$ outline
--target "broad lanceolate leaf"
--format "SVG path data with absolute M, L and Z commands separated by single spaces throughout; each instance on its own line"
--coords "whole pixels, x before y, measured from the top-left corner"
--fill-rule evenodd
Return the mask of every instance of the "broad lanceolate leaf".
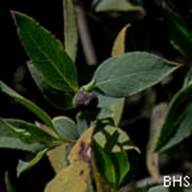
M 97 144 L 95 144 L 94 147 L 94 155 L 97 167 L 97 168 L 100 173 L 105 179 L 108 183 L 112 184 L 117 187 L 120 186 L 124 179 L 130 169 L 130 167 L 127 154 L 124 150 L 124 152 L 116 153 L 112 153 L 108 152 L 103 149 Z
M 129 96 L 139 92 L 147 88 L 156 84 L 178 68 L 179 67 L 175 63 L 171 62 L 149 53 L 143 52 L 131 52 L 133 53 L 128 53 L 121 56 L 108 59 L 101 64 L 96 71 L 93 77 L 93 81 L 95 81 L 95 88 L 99 89 L 102 93 L 108 96 L 119 97 Z
M 94 140 L 98 145 L 104 149 L 109 152 L 116 153 L 121 152 L 127 150 L 133 150 L 139 151 L 139 150 L 130 140 L 129 136 L 124 131 L 119 128 L 115 127 L 112 125 L 105 125 L 105 123 L 101 123 L 99 122 L 96 128 L 94 135 Z
M 97 12 L 106 11 L 127 11 L 125 12 L 132 11 L 138 11 L 143 13 L 144 11 L 143 7 L 139 5 L 135 5 L 130 2 L 126 0 L 102 0 L 98 2 L 95 9 Z
M 0 91 L 4 93 L 13 98 L 22 105 L 24 106 L 32 112 L 47 125 L 51 127 L 53 127 L 53 126 L 50 116 L 40 108 L 32 102 L 30 100 L 26 99 L 22 96 L 20 95 L 16 92 L 1 81 L 0 82 Z
M 192 56 L 191 52 L 192 46 L 192 31 L 184 22 L 181 18 L 180 18 L 167 6 L 165 10 L 166 15 L 167 19 L 167 22 L 170 34 L 171 43 L 175 49 L 176 49 L 183 55 L 191 58 Z
M 55 129 L 59 136 L 65 140 L 71 141 L 75 141 L 78 138 L 79 134 L 77 128 L 77 126 L 74 121 L 69 118 L 64 116 L 59 116 L 61 117 L 57 117 L 53 119 L 53 122 Z
M 157 144 L 161 129 L 165 120 L 167 109 L 167 105 L 164 103 L 162 103 L 156 106 L 155 106 L 152 112 L 151 119 L 150 131 L 148 144 L 147 147 L 146 161 L 148 170 L 151 176 L 157 179 L 159 179 L 160 175 L 159 170 L 159 154 L 154 152 L 156 144 Z
M 63 0 L 63 4 L 64 18 L 64 40 L 65 50 L 74 62 L 75 62 L 77 53 L 78 43 L 78 34 L 77 21 L 75 9 L 74 5 L 72 0 Z
M 44 156 L 46 153 L 48 149 L 45 149 L 41 151 L 37 153 L 37 154 L 31 161 L 27 162 L 22 161 L 20 160 L 17 166 L 17 175 L 19 178 L 20 174 L 21 174 L 26 171 L 30 169 L 36 165 Z
M 81 136 L 72 149 L 70 154 L 69 157 L 70 165 L 67 167 L 61 170 L 51 182 L 46 186 L 45 191 L 46 192 L 56 192 L 54 191 L 61 192 L 65 191 L 76 192 L 85 192 L 88 190 L 89 180 L 90 170 L 90 166 L 89 166 L 92 156 L 92 149 L 91 145 L 92 139 L 92 135 L 94 128 L 90 128 Z
M 101 111 L 98 118 L 111 118 L 113 119 L 116 126 L 118 126 L 119 122 L 120 122 L 123 111 L 125 99 L 123 98 L 116 98 L 104 96 L 99 94 L 98 97 L 98 107 L 101 108 Z M 112 50 L 112 56 L 119 56 L 124 54 L 125 52 L 125 43 L 126 31 L 128 26 L 126 26 L 120 31 L 115 40 Z
M 192 134 L 192 117 L 191 119 L 192 111 L 192 104 L 191 100 L 192 96 L 192 84 L 187 85 L 183 88 L 175 95 L 170 104 L 167 116 L 158 141 L 156 148 L 156 150 L 165 150 L 179 143 Z
M 53 86 L 49 85 L 42 73 L 37 69 L 35 65 L 31 64 L 29 64 L 27 65 L 32 77 L 34 80 L 37 86 L 42 93 L 46 100 L 52 105 L 57 108 L 62 110 L 66 110 L 72 108 L 73 106 L 72 102 L 74 94 L 74 93 L 69 92 L 54 88 Z
M 35 20 L 21 13 L 16 12 L 12 12 L 18 30 L 18 34 L 27 53 L 30 58 L 31 58 L 32 62 L 36 67 L 43 75 L 46 80 L 51 86 L 65 91 L 72 92 L 76 91 L 78 89 L 77 76 L 76 69 L 74 64 L 69 57 L 65 52 L 61 42 L 56 39 L 53 35 L 44 28 L 39 25 Z
M 23 142 L 27 144 L 36 143 L 40 143 L 47 146 L 51 146 L 54 139 L 53 137 L 52 137 L 48 134 L 34 125 L 24 121 L 20 120 L 8 119 L 4 119 L 0 118 L 0 127 L 1 135 L 8 137 L 13 137 L 18 138 Z

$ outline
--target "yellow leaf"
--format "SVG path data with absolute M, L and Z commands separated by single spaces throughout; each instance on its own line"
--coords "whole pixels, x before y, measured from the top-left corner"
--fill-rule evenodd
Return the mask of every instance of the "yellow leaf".
M 65 168 L 46 186 L 45 192 L 86 192 L 87 190 L 88 183 L 89 179 L 89 166 L 87 163 L 81 162 L 76 162 Z
M 66 157 L 65 153 L 66 154 L 68 150 L 68 144 L 63 144 L 63 145 L 56 147 L 51 150 L 47 153 L 48 158 L 55 172 L 55 173 L 59 173 L 65 166 L 66 168 Z
M 95 127 L 92 127 L 88 129 L 80 138 L 73 147 L 69 156 L 69 161 L 72 163 L 76 161 L 78 161 L 89 162 L 91 159 L 91 154 L 92 150 L 91 146 L 92 136 L 94 128 Z
M 91 146 L 92 138 L 94 127 L 91 127 L 82 135 L 73 147 L 69 155 L 69 159 L 70 165 L 67 167 L 62 169 L 51 182 L 50 181 L 46 187 L 44 192 L 87 192 L 88 187 L 89 183 L 90 165 L 90 163 L 92 156 L 92 150 Z
M 125 44 L 126 32 L 129 26 L 130 26 L 129 24 L 127 25 L 120 31 L 115 40 L 114 43 L 112 50 L 112 56 L 119 56 L 124 54 L 125 52 Z

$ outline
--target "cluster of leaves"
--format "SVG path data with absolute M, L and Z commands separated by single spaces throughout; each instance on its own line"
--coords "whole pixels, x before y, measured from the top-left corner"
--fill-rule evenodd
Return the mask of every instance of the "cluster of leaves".
M 38 120 L 34 124 L 21 120 L 0 118 L 0 148 L 6 148 L 27 151 L 35 154 L 33 159 L 29 162 L 19 161 L 17 168 L 17 176 L 33 167 L 46 155 L 51 163 L 56 175 L 46 186 L 44 192 L 78 191 L 83 192 L 89 191 L 108 192 L 119 191 L 130 169 L 127 151 L 131 150 L 140 151 L 133 143 L 127 133 L 119 127 L 124 105 L 125 98 L 140 92 L 160 82 L 181 66 L 176 63 L 147 52 L 133 52 L 125 53 L 125 44 L 126 32 L 129 26 L 127 24 L 120 32 L 115 40 L 112 52 L 112 57 L 101 63 L 94 73 L 92 78 L 87 85 L 79 85 L 77 70 L 75 64 L 77 52 L 78 32 L 74 5 L 71 0 L 64 0 L 64 26 L 65 38 L 64 45 L 49 32 L 32 18 L 21 13 L 13 11 L 12 13 L 20 39 L 30 60 L 27 65 L 33 79 L 47 101 L 55 107 L 65 111 L 76 108 L 80 105 L 89 106 L 95 98 L 98 102 L 94 107 L 95 113 L 94 120 L 89 120 L 81 109 L 74 119 L 65 116 L 51 117 L 37 105 L 17 93 L 2 82 L 0 82 L 0 90 L 24 106 L 37 116 Z M 146 157 L 148 169 L 151 175 L 158 179 L 160 175 L 159 170 L 159 152 L 169 149 L 191 135 L 191 115 L 192 111 L 191 98 L 192 91 L 191 76 L 189 72 L 182 89 L 174 97 L 169 105 L 162 103 L 154 108 L 152 113 L 149 143 Z M 170 24 L 170 38 L 174 47 L 186 56 L 190 56 L 191 36 L 191 31 L 167 5 L 165 9 L 167 20 Z M 102 0 L 93 2 L 96 11 L 138 11 L 144 13 L 144 8 L 140 5 L 134 5 L 127 1 Z M 168 190 L 160 187 L 150 188 L 148 192 Z

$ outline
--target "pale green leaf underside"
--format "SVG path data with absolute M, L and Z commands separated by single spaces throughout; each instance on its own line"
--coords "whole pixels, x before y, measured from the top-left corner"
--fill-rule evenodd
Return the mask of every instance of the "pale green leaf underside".
M 53 137 L 52 137 L 48 134 L 34 125 L 30 123 L 20 120 L 10 119 L 6 119 L 0 118 L 0 134 L 3 136 L 19 138 L 22 141 L 28 144 L 32 143 L 36 143 L 36 142 L 40 143 L 44 145 L 50 146 L 51 145 L 53 141 Z
M 26 151 L 30 152 L 35 153 L 41 150 L 45 146 L 38 144 L 27 144 L 21 141 L 20 139 L 12 137 L 7 137 L 1 136 L 0 139 L 0 148 L 9 149 L 14 149 L 19 150 Z
M 78 132 L 77 127 L 74 121 L 69 118 L 65 116 L 59 116 L 61 117 L 57 117 L 53 119 L 53 123 L 56 131 L 59 135 L 59 136 L 65 140 L 74 141 L 78 138 Z
M 103 0 L 101 1 L 97 4 L 95 9 L 97 12 L 108 11 L 137 11 L 142 12 L 144 11 L 143 7 L 139 5 L 135 5 L 126 0 Z

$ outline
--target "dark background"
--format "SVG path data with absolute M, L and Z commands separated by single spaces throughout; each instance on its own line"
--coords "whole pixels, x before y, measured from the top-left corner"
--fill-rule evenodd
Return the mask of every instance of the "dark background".
M 45 102 L 32 80 L 25 66 L 28 59 L 20 42 L 17 36 L 16 30 L 9 10 L 17 10 L 33 17 L 45 27 L 55 34 L 57 38 L 63 41 L 63 25 L 62 0 L 6 0 L 0 2 L 0 79 L 18 91 L 23 95 L 37 103 L 44 109 L 48 111 L 51 116 L 60 115 L 64 113 L 54 109 Z M 157 53 L 169 59 L 183 61 L 181 55 L 171 47 L 167 27 L 163 15 L 163 11 L 160 5 L 161 1 L 147 0 L 143 1 L 146 12 L 146 17 L 141 17 L 136 14 L 132 14 L 126 13 L 114 15 L 105 13 L 95 14 L 90 5 L 90 0 L 82 1 L 88 20 L 89 28 L 93 43 L 99 63 L 110 56 L 111 48 L 115 37 L 120 29 L 128 23 L 132 22 L 132 28 L 128 31 L 127 40 L 127 51 L 143 50 Z M 3 192 L 4 180 L 4 174 L 5 170 L 11 171 L 11 177 L 19 192 L 23 191 L 34 192 L 42 192 L 45 184 L 48 181 L 53 177 L 53 172 L 46 158 L 33 169 L 22 175 L 21 178 L 16 180 L 15 173 L 15 168 L 18 158 L 27 158 L 23 153 L 7 150 L 0 150 L 0 192 Z M 122 126 L 126 128 L 129 124 L 129 134 L 134 141 L 141 149 L 145 149 L 148 136 L 149 118 L 141 117 L 136 123 L 128 124 L 129 118 L 140 117 L 140 113 L 145 99 L 141 99 L 136 103 L 128 103 L 125 108 L 125 112 L 123 116 Z M 34 121 L 34 116 L 22 107 L 0 93 L 0 116 L 5 117 L 17 118 Z M 169 100 L 172 96 L 181 86 L 184 75 L 188 67 L 175 73 L 173 81 L 164 87 L 156 86 L 155 89 L 158 94 L 157 103 L 165 100 Z M 81 44 L 79 44 L 79 48 L 77 62 L 80 82 L 84 83 L 89 81 L 95 67 L 91 67 L 87 66 L 82 50 Z M 177 10 L 189 26 L 192 25 L 189 7 L 192 7 L 192 2 L 188 0 L 178 0 L 173 2 Z M 143 162 L 144 158 L 144 154 L 138 157 L 137 169 L 143 170 L 134 178 L 140 178 L 147 175 L 146 169 Z M 168 169 L 177 168 L 178 161 Z M 134 130 L 141 127 L 139 134 Z M 76 112 L 65 112 L 70 115 Z M 164 90 L 169 89 L 169 94 Z M 192 143 L 186 141 L 187 145 Z M 141 98 L 145 98 L 145 93 L 143 97 Z

